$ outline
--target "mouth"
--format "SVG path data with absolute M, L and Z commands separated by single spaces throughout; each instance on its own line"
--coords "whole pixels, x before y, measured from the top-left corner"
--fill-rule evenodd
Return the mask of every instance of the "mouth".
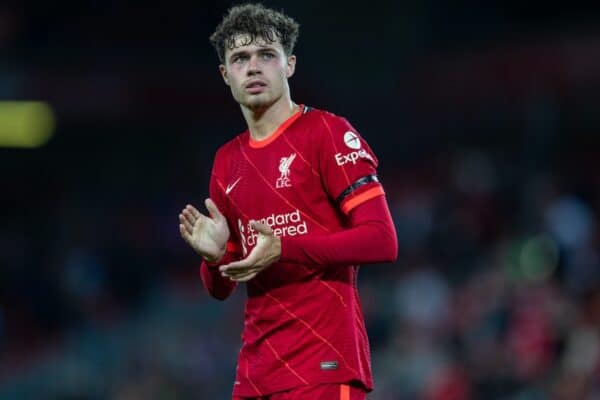
M 245 85 L 246 92 L 247 91 L 253 94 L 263 92 L 267 85 L 265 82 L 261 81 L 252 81 Z

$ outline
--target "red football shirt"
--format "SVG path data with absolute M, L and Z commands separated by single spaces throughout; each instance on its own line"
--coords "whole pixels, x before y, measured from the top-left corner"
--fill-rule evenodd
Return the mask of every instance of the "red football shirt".
M 318 236 L 343 230 L 347 222 L 347 215 L 355 206 L 384 193 L 376 177 L 377 159 L 365 141 L 346 120 L 327 112 L 301 106 L 301 110 L 284 122 L 273 135 L 262 141 L 254 141 L 247 130 L 217 150 L 210 185 L 210 196 L 227 219 L 231 233 L 227 254 L 221 264 L 248 254 L 256 244 L 257 234 L 249 225 L 254 220 L 268 224 L 281 239 L 302 235 Z M 234 386 L 234 396 L 258 396 L 306 385 L 358 381 L 369 391 L 373 385 L 370 364 L 370 352 L 356 282 L 358 266 L 349 265 L 321 266 L 279 262 L 272 265 L 247 283 L 247 300 L 245 310 L 245 321 Z M 220 276 L 216 266 L 204 263 L 202 267 L 210 278 L 204 282 L 216 297 L 225 298 L 237 284 Z

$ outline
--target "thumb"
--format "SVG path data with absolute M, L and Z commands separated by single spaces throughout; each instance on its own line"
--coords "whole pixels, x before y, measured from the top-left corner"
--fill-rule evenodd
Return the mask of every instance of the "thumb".
M 252 228 L 258 232 L 259 233 L 267 235 L 271 235 L 274 233 L 273 232 L 270 226 L 266 224 L 260 223 L 255 221 L 251 223 Z
M 208 197 L 205 201 L 205 205 L 210 214 L 211 217 L 216 221 L 223 219 L 224 217 L 214 202 L 209 198 Z

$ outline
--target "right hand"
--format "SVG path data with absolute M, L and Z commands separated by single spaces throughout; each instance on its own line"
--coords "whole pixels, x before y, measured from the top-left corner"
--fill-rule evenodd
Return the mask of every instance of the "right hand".
M 180 223 L 179 227 L 182 238 L 198 253 L 206 260 L 210 262 L 217 262 L 223 257 L 230 234 L 226 219 L 221 213 L 213 201 L 209 198 L 205 202 L 206 207 L 210 214 L 210 217 L 203 215 L 194 207 L 188 204 L 179 215 L 179 219 Z

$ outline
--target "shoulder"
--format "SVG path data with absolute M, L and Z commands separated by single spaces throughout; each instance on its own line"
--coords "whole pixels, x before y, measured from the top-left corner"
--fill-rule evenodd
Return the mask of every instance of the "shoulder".
M 345 117 L 339 116 L 329 111 L 311 107 L 305 106 L 305 118 L 307 122 L 311 122 L 316 124 L 337 126 L 341 125 L 350 126 L 349 122 Z
M 335 114 L 329 111 L 313 108 L 311 106 L 304 117 L 305 123 L 309 128 L 311 140 L 321 140 L 328 141 L 335 137 L 343 138 L 347 132 L 357 133 L 354 127 L 350 124 L 346 118 Z
M 215 162 L 226 159 L 233 156 L 240 151 L 240 145 L 243 141 L 244 137 L 248 135 L 247 131 L 237 135 L 233 138 L 222 145 L 218 148 L 215 154 Z
M 314 118 L 320 120 L 321 129 L 315 129 L 317 137 L 312 137 L 314 143 L 320 143 L 320 147 L 326 152 L 333 152 L 336 158 L 336 163 L 345 162 L 339 160 L 338 157 L 357 157 L 366 159 L 376 166 L 378 162 L 372 150 L 367 142 L 363 137 L 350 123 L 346 118 L 327 111 L 314 109 Z M 357 163 L 354 159 L 353 163 Z

